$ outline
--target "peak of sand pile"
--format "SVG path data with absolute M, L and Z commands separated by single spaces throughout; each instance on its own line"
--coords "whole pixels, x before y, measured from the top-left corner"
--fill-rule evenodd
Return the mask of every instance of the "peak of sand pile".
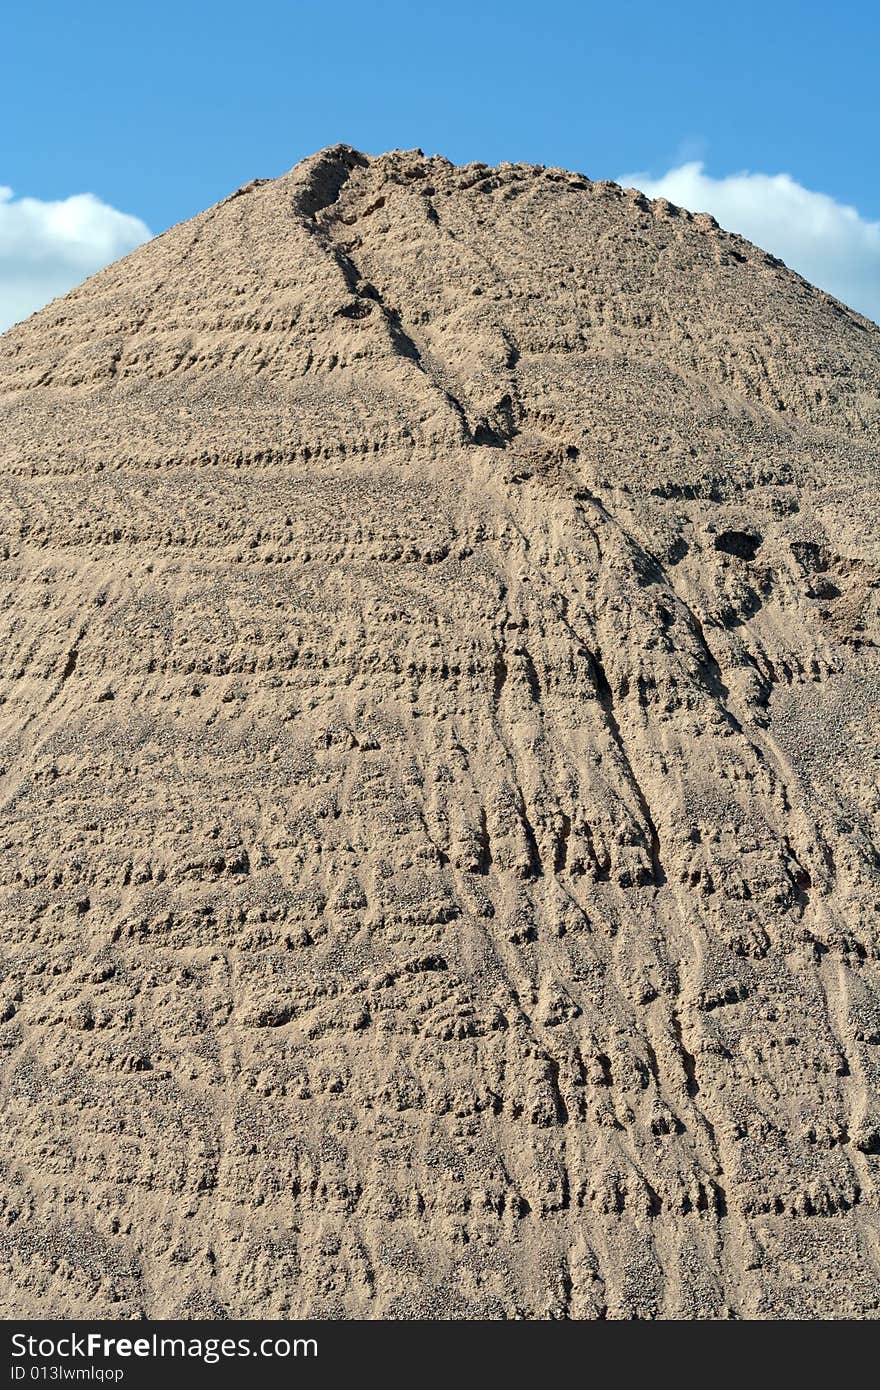
M 875 1315 L 880 1299 L 880 1009 L 877 745 L 879 330 L 709 219 L 560 169 L 452 164 L 411 151 L 369 157 L 338 145 L 172 229 L 0 338 L 0 792 L 4 845 L 0 877 L 3 1204 L 0 1309 L 6 1316 L 715 1317 Z

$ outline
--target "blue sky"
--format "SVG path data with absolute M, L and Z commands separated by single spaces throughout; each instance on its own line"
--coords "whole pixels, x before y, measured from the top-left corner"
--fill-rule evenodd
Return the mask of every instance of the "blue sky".
M 724 224 L 748 234 L 736 199 L 776 198 L 776 212 L 759 224 L 764 240 L 798 216 L 811 218 L 806 272 L 817 278 L 829 209 L 851 208 L 858 224 L 844 216 L 840 275 L 854 255 L 864 260 L 844 289 L 880 317 L 880 183 L 878 179 L 880 6 L 865 0 L 711 3 L 608 0 L 598 3 L 444 0 L 443 4 L 294 0 L 182 1 L 10 0 L 0 21 L 4 68 L 0 91 L 0 225 L 0 327 L 3 289 L 19 273 L 19 310 L 39 278 L 32 259 L 21 272 L 24 243 L 65 236 L 64 200 L 89 192 L 94 202 L 73 208 L 79 270 L 87 264 L 88 227 L 100 228 L 101 256 L 195 213 L 252 177 L 278 175 L 308 153 L 341 140 L 374 153 L 396 146 L 443 153 L 457 162 L 522 160 L 573 167 L 595 177 L 634 176 L 657 192 L 674 172 L 690 199 L 719 200 Z M 788 177 L 792 185 L 829 203 L 807 206 L 774 185 L 731 187 L 724 180 L 744 173 Z M 44 204 L 54 209 L 55 230 L 47 234 Z M 138 223 L 113 223 L 110 210 Z

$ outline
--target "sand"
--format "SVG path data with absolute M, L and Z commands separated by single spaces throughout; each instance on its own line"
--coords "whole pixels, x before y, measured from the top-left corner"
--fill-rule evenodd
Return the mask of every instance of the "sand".
M 0 338 L 0 1020 L 0 1314 L 56 1317 L 673 1318 L 877 1317 L 880 1307 L 880 859 L 878 848 L 880 330 L 711 220 L 557 168 L 455 166 L 411 151 L 371 158 L 337 146 L 171 230 Z

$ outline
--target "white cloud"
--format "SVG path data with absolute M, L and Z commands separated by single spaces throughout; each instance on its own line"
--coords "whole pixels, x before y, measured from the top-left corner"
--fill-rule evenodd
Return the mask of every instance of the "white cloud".
M 832 197 L 803 187 L 787 174 L 770 175 L 744 172 L 717 179 L 705 174 L 703 162 L 693 161 L 671 169 L 658 180 L 644 174 L 628 174 L 618 182 L 639 188 L 650 198 L 662 197 L 693 212 L 710 212 L 724 228 L 743 236 L 781 258 L 789 267 L 868 317 L 880 322 L 880 222 L 866 221 L 855 208 L 836 202 Z
M 0 186 L 0 331 L 26 317 L 53 298 L 63 294 L 86 277 L 135 248 L 151 236 L 149 228 L 138 218 L 119 211 L 89 193 L 77 194 L 56 202 L 24 197 L 14 199 L 12 189 Z

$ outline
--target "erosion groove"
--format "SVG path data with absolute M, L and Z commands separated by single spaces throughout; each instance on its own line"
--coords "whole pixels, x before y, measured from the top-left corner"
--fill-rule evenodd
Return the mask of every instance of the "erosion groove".
M 400 151 L 374 158 L 338 146 L 166 233 L 0 338 L 0 826 L 0 1114 L 0 1312 L 7 1316 L 706 1318 L 878 1316 L 880 1312 L 880 798 L 877 793 L 880 331 L 710 220 L 582 176 L 528 165 L 467 166 Z

